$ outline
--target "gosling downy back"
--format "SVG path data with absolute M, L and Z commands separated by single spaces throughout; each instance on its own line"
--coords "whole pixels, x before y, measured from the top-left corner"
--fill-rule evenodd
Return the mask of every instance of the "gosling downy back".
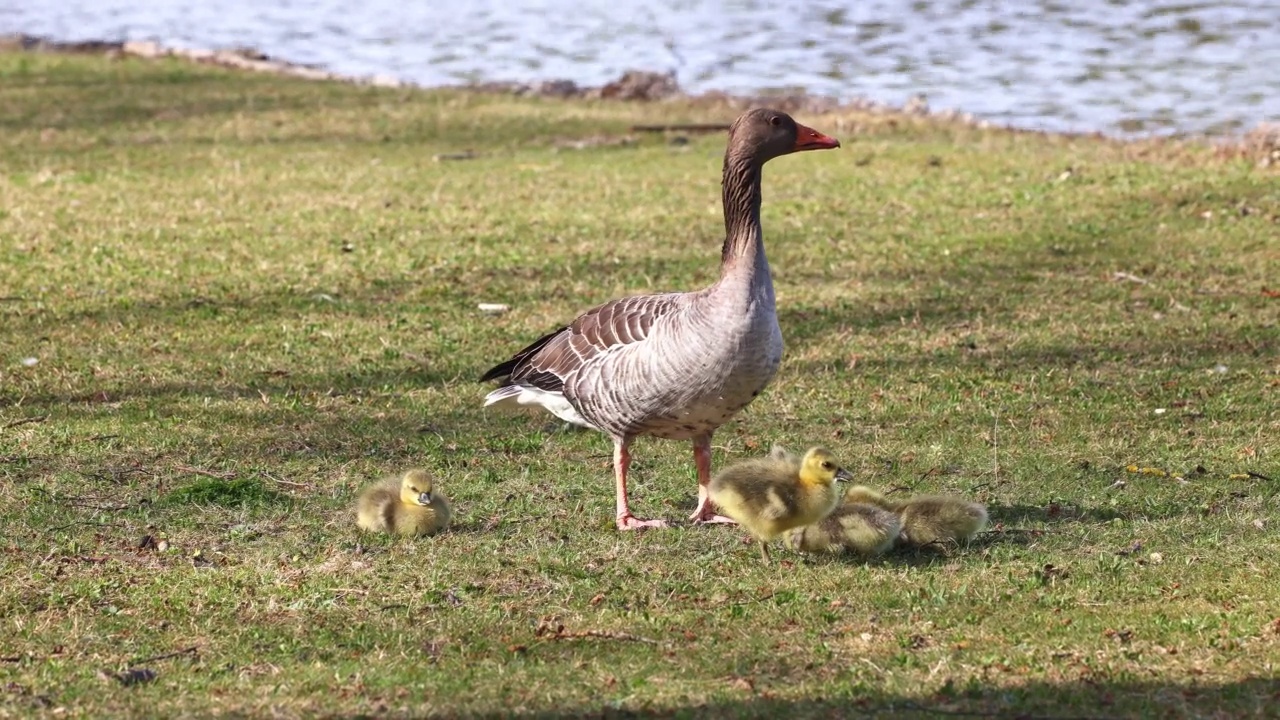
M 898 516 L 889 510 L 870 504 L 845 502 L 824 519 L 816 523 L 788 531 L 784 536 L 784 544 L 790 549 L 801 552 L 851 553 L 866 558 L 874 557 L 888 550 L 899 537 L 901 526 Z
M 842 500 L 842 504 L 852 504 L 856 503 L 870 505 L 886 510 L 895 511 L 901 503 L 892 501 L 879 492 L 867 486 L 858 485 L 852 487 L 847 490 Z
M 905 544 L 919 547 L 930 545 L 954 545 L 968 542 L 985 527 L 988 521 L 988 512 L 982 504 L 951 496 L 934 495 L 913 497 L 901 502 L 896 510 L 902 525 L 901 537 Z
M 774 444 L 771 448 L 768 458 L 789 463 L 798 468 L 801 462 L 801 456 L 794 454 L 784 447 L 778 444 Z

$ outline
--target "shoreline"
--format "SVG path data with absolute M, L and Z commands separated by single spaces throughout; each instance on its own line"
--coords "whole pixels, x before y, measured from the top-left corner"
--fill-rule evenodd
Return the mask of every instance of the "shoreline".
M 1254 160 L 1259 167 L 1280 167 L 1280 122 L 1264 121 L 1238 134 L 1221 136 L 1181 135 L 1125 138 L 1109 135 L 1101 131 L 1075 132 L 1047 131 L 1000 124 L 956 109 L 933 110 L 920 95 L 900 107 L 863 98 L 846 101 L 804 92 L 741 94 L 713 91 L 694 94 L 681 90 L 673 74 L 639 70 L 626 70 L 619 78 L 600 86 L 582 86 L 571 80 L 555 79 L 528 82 L 492 81 L 460 85 L 424 86 L 387 75 L 353 76 L 276 58 L 255 48 L 195 49 L 170 46 L 154 41 L 122 40 L 59 41 L 23 33 L 0 35 L 0 51 L 130 57 L 151 60 L 170 58 L 233 69 L 320 81 L 340 82 L 373 87 L 424 90 L 445 89 L 563 99 L 603 99 L 646 102 L 678 101 L 721 104 L 739 110 L 766 104 L 789 113 L 824 114 L 856 112 L 887 117 L 904 116 L 976 129 L 1072 138 L 1090 138 L 1116 143 L 1188 142 L 1209 144 L 1225 155 L 1244 156 Z

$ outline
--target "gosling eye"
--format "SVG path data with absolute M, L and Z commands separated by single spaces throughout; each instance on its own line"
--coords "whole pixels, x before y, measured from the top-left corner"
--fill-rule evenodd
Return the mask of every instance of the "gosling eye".
M 834 470 L 834 464 L 829 461 L 824 461 L 822 464 L 822 468 L 825 470 Z
M 769 121 L 772 126 L 777 127 L 782 124 L 782 120 L 780 116 L 775 115 L 770 117 Z

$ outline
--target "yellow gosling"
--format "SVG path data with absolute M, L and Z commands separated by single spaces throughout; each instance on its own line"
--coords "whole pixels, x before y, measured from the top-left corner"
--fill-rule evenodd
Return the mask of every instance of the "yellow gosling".
M 810 525 L 823 519 L 833 511 L 841 498 L 833 484 L 838 480 L 848 480 L 852 476 L 840 466 L 832 453 L 824 448 L 812 448 L 797 462 L 790 454 L 748 460 L 724 469 L 713 478 L 708 489 L 711 501 L 727 516 L 736 521 L 758 540 L 764 562 L 770 562 L 767 544 L 790 529 Z
M 357 517 L 359 527 L 369 532 L 383 532 L 407 536 L 435 534 L 446 528 L 451 520 L 451 507 L 447 497 L 434 489 L 434 484 L 430 475 L 422 470 L 410 470 L 398 478 L 392 477 L 366 488 L 361 494 L 357 503 Z

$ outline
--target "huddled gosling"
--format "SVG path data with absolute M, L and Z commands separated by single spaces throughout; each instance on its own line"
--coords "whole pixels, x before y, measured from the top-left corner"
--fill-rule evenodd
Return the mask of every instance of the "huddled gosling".
M 851 475 L 840 466 L 831 452 L 823 448 L 813 447 L 798 461 L 790 454 L 747 460 L 724 469 L 711 480 L 708 489 L 711 501 L 727 516 L 736 521 L 758 541 L 764 562 L 770 561 L 767 544 L 790 529 L 813 524 L 823 519 L 834 510 L 840 499 L 833 482 L 851 479 Z
M 444 494 L 434 490 L 431 476 L 425 470 L 408 470 L 400 477 L 391 477 L 369 487 L 361 493 L 357 505 L 358 524 L 362 529 L 373 532 L 384 532 L 401 535 L 432 535 L 446 528 L 451 520 L 451 509 L 449 501 Z
M 857 503 L 871 505 L 887 510 L 896 512 L 897 504 L 872 488 L 862 485 L 854 485 L 847 490 L 842 500 L 845 504 Z
M 886 551 L 900 538 L 901 524 L 897 514 L 872 504 L 844 502 L 824 519 L 814 524 L 792 529 L 783 536 L 784 544 L 791 550 L 802 552 L 852 553 L 864 558 L 876 557 Z
M 926 495 L 913 497 L 903 500 L 889 500 L 873 489 L 863 486 L 855 486 L 849 490 L 843 502 L 874 505 L 897 514 L 901 526 L 900 539 L 905 544 L 918 547 L 939 544 L 958 544 L 970 541 L 988 523 L 988 516 L 985 506 L 956 497 L 943 495 Z
M 897 504 L 896 510 L 902 525 L 901 537 L 905 544 L 920 547 L 935 545 L 951 545 L 969 542 L 988 523 L 988 514 L 984 505 L 955 497 L 935 495 L 913 497 Z

